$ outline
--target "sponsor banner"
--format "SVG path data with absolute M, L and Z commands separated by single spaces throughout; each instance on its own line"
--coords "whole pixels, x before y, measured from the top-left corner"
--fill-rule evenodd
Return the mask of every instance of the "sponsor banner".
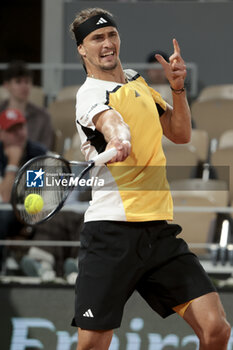
M 51 350 L 76 350 L 77 342 L 77 333 L 76 328 L 70 326 L 73 315 L 74 291 L 74 287 L 50 286 L 26 286 L 9 287 L 5 286 L 0 288 L 1 297 L 0 300 L 1 346 L 1 350 L 36 350 L 40 349 Z M 122 322 L 121 328 L 115 330 L 111 345 L 109 350 L 198 350 L 198 339 L 191 329 L 183 320 L 183 319 L 175 314 L 165 319 L 161 318 L 151 310 L 138 293 L 134 293 L 126 305 Z M 228 320 L 233 328 L 233 292 L 229 292 L 220 294 L 224 307 L 227 313 Z M 233 350 L 233 333 L 232 333 L 227 350 Z

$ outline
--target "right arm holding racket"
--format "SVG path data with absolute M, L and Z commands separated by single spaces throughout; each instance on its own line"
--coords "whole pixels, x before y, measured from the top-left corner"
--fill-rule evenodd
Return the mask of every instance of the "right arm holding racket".
M 11 202 L 18 220 L 25 224 L 32 226 L 47 220 L 57 213 L 63 206 L 65 202 L 75 185 L 70 183 L 71 165 L 79 165 L 86 166 L 78 176 L 79 182 L 89 170 L 95 166 L 103 165 L 109 162 L 115 162 L 124 161 L 130 153 L 131 148 L 129 127 L 124 122 L 121 116 L 115 111 L 109 110 L 98 114 L 94 118 L 94 122 L 97 130 L 103 134 L 107 143 L 106 151 L 101 153 L 91 160 L 86 162 L 68 161 L 58 155 L 47 155 L 36 157 L 27 162 L 18 172 L 13 186 Z M 55 186 L 52 188 L 47 186 L 43 176 L 51 171 L 58 175 L 53 175 Z M 38 199 L 39 206 L 38 211 L 36 207 L 29 211 L 27 208 L 28 202 L 30 205 L 30 198 L 34 200 Z M 63 181 L 67 181 L 67 185 L 63 186 Z
M 115 157 L 108 162 L 110 163 L 124 161 L 129 155 L 131 150 L 131 146 L 130 139 L 131 141 L 130 131 L 128 126 L 123 120 L 120 114 L 116 111 L 111 109 L 100 113 L 96 115 L 93 119 L 93 123 L 94 123 L 97 130 L 101 132 L 104 136 L 107 143 L 106 151 L 107 150 L 115 146 L 117 153 Z

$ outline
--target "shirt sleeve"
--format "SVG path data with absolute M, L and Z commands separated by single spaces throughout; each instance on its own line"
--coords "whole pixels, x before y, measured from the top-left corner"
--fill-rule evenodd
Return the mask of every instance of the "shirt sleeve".
M 165 101 L 158 92 L 153 89 L 154 88 L 149 87 L 151 93 L 156 105 L 160 116 L 162 116 L 162 114 L 166 111 L 167 105 Z
M 88 127 L 94 130 L 95 128 L 93 121 L 94 116 L 101 112 L 112 108 L 107 104 L 106 90 L 101 88 L 99 89 L 93 89 L 85 90 L 80 92 L 81 89 L 78 91 L 76 99 L 76 119 L 77 121 L 81 126 Z

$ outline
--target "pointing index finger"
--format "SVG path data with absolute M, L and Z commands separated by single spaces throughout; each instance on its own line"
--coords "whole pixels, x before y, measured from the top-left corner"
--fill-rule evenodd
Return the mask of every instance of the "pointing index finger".
M 180 48 L 177 40 L 174 38 L 173 40 L 174 52 L 180 54 Z
M 158 54 L 155 55 L 155 56 L 157 60 L 163 67 L 164 68 L 168 65 L 167 61 L 163 58 L 164 57 Z

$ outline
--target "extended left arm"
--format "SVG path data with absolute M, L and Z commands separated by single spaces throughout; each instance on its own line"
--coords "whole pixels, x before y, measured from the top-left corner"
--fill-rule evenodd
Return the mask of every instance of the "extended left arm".
M 191 133 L 191 115 L 185 92 L 184 86 L 184 82 L 186 77 L 186 67 L 180 53 L 180 49 L 177 41 L 173 38 L 174 52 L 169 59 L 169 63 L 164 60 L 162 56 L 156 55 L 157 60 L 160 62 L 164 69 L 167 78 L 169 82 L 172 89 L 173 99 L 173 108 L 168 105 L 166 110 L 160 119 L 163 130 L 164 135 L 172 141 L 176 143 L 186 143 L 190 141 Z

